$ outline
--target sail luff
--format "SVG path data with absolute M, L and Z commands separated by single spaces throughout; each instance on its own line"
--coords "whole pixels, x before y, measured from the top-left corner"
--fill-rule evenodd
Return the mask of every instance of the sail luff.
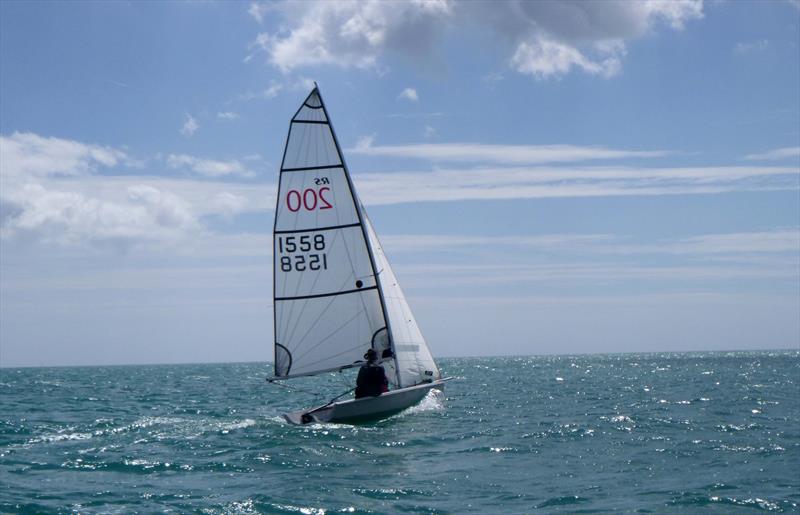
M 284 150 L 278 176 L 278 184 L 276 192 L 275 207 L 275 214 L 273 222 L 273 237 L 272 248 L 275 249 L 276 234 L 278 219 L 277 215 L 281 198 L 280 199 L 281 184 L 283 173 L 292 127 L 292 123 L 290 121 L 285 140 Z M 277 255 L 273 250 L 273 340 L 277 344 L 278 339 L 277 336 L 278 327 L 277 320 L 277 308 L 274 301 L 277 295 L 276 288 L 276 281 L 274 276 L 277 262 L 276 263 Z M 302 109 L 305 104 L 317 88 L 315 82 L 315 87 L 312 91 L 298 108 L 292 118 L 293 121 Z M 273 371 L 274 375 L 278 377 L 278 365 L 277 346 L 274 350 Z
M 330 129 L 339 158 L 341 162 L 350 191 L 355 203 L 358 216 L 365 242 L 366 242 L 371 265 L 377 288 L 387 332 L 388 343 L 394 359 L 397 385 L 400 385 L 400 376 L 389 317 L 387 312 L 385 299 L 375 260 L 374 253 L 366 228 L 364 220 L 365 218 L 364 209 L 353 185 L 348 168 L 332 123 L 323 99 L 317 87 L 315 87 L 322 109 L 329 124 Z

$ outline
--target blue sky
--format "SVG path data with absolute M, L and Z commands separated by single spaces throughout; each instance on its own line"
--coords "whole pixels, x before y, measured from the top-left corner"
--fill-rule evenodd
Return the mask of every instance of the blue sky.
M 300 3 L 192 2 L 0 2 L 0 275 L 0 363 L 4 366 L 267 360 L 272 356 L 271 237 L 275 183 L 289 119 L 316 80 L 319 84 L 356 184 L 433 353 L 437 356 L 781 348 L 800 347 L 800 6 L 794 1 L 682 2 L 304 2 Z

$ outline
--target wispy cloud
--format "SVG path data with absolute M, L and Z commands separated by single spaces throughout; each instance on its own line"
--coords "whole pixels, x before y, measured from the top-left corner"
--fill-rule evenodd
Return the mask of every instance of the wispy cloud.
M 398 145 L 373 145 L 373 139 L 360 139 L 358 144 L 347 152 L 365 155 L 417 159 L 424 159 L 440 162 L 486 162 L 506 164 L 534 164 L 632 158 L 653 158 L 668 155 L 668 151 L 647 151 L 612 149 L 603 147 L 564 145 L 494 145 L 475 143 L 449 143 Z
M 264 22 L 264 16 L 269 12 L 270 8 L 270 4 L 263 2 L 251 2 L 248 7 L 247 12 L 254 20 L 260 24 Z
M 387 204 L 409 202 L 430 202 L 501 199 L 651 195 L 704 194 L 742 191 L 798 190 L 800 186 L 800 169 L 791 167 L 718 167 L 662 168 L 612 167 L 558 168 L 493 167 L 470 169 L 439 169 L 430 171 L 356 174 L 354 179 L 365 202 L 369 204 Z
M 757 153 L 746 155 L 743 159 L 750 160 L 779 160 L 793 158 L 800 158 L 800 146 L 794 147 L 786 147 L 773 149 L 762 153 Z
M 658 254 L 704 256 L 716 256 L 730 254 L 748 255 L 757 254 L 780 254 L 797 255 L 800 251 L 800 227 L 767 231 L 709 234 L 680 238 L 664 239 L 645 243 L 639 242 L 633 243 L 636 239 L 625 235 L 603 234 L 558 234 L 499 236 L 491 235 L 426 235 L 422 234 L 404 235 L 386 235 L 380 239 L 390 253 L 411 252 L 427 252 L 464 250 L 471 254 L 477 249 L 497 249 L 522 248 L 551 253 L 556 252 L 568 252 L 582 256 L 588 254 L 619 255 Z
M 239 118 L 240 117 L 238 113 L 230 111 L 224 111 L 226 112 L 221 112 L 217 113 L 217 118 L 223 120 L 234 120 Z
M 769 46 L 769 41 L 765 39 L 755 41 L 747 42 L 741 42 L 737 43 L 734 47 L 734 53 L 738 55 L 743 55 L 755 52 L 766 50 Z
M 413 102 L 418 102 L 419 98 L 416 89 L 412 88 L 406 88 L 398 95 L 398 99 L 402 99 L 407 100 Z
M 198 174 L 210 177 L 219 177 L 235 175 L 242 176 L 252 176 L 255 174 L 246 168 L 239 160 L 222 161 L 196 157 L 184 154 L 170 154 L 166 161 L 169 168 L 178 169 L 186 168 Z
M 238 95 L 237 100 L 248 101 L 256 99 L 270 99 L 276 97 L 281 90 L 283 89 L 283 85 L 278 83 L 274 83 L 266 88 L 256 92 L 250 91 Z
M 200 126 L 197 121 L 194 117 L 187 113 L 185 115 L 185 120 L 180 130 L 181 134 L 188 138 L 194 135 L 194 133 L 198 130 Z
M 446 115 L 442 112 L 420 112 L 418 113 L 394 113 L 386 115 L 390 118 L 412 119 L 417 118 L 436 118 L 441 117 Z

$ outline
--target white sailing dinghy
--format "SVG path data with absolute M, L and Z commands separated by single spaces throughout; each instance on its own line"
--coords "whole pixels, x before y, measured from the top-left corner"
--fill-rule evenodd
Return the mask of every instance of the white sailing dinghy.
M 420 331 L 363 207 L 356 193 L 317 84 L 291 120 L 280 172 L 274 228 L 274 375 L 269 381 L 315 375 L 364 365 L 364 353 L 370 348 L 376 350 L 391 386 L 389 391 L 378 396 L 327 403 L 319 407 L 285 414 L 287 421 L 297 424 L 316 422 L 350 423 L 385 418 L 417 403 L 433 388 L 442 389 L 444 381 Z

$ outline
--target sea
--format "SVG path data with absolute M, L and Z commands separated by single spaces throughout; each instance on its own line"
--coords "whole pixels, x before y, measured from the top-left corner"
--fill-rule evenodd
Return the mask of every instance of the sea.
M 430 394 L 417 406 L 391 418 L 364 425 L 317 424 L 301 427 L 287 424 L 281 413 L 317 405 L 352 387 L 352 374 L 337 374 L 268 385 L 269 363 L 261 363 L 0 369 L 0 513 L 258 513 L 283 514 L 384 513 L 747 513 L 755 511 L 800 512 L 800 351 L 455 358 L 438 360 L 444 374 L 453 377 L 442 394 Z

